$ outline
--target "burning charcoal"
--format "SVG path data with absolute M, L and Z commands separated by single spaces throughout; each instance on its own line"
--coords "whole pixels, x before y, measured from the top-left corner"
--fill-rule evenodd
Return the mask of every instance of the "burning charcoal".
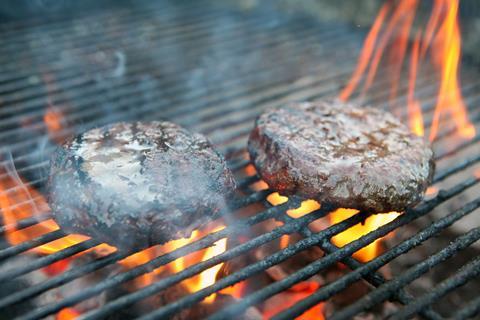
M 155 295 L 154 295 L 139 302 L 132 306 L 127 307 L 107 317 L 108 320 L 124 320 L 133 319 L 153 311 L 158 308 L 166 305 L 175 301 L 188 294 L 188 290 L 181 284 L 177 284 L 169 287 Z M 112 301 L 126 294 L 133 292 L 131 289 L 138 290 L 136 284 L 127 284 L 108 290 L 106 300 L 108 301 Z M 184 320 L 189 319 L 190 311 L 188 310 L 182 310 L 181 312 L 175 315 L 172 319 L 179 320 Z
M 0 309 L 0 320 L 14 319 L 25 313 L 35 307 L 34 300 L 28 299 L 7 308 Z M 32 275 L 30 274 L 29 276 L 21 279 L 14 279 L 2 282 L 0 286 L 0 299 L 5 297 L 11 294 L 18 291 L 28 287 L 33 283 L 32 278 L 31 280 Z M 31 263 L 32 258 L 28 257 L 21 257 L 0 265 L 0 271 L 4 271 L 10 269 L 16 265 L 21 265 L 25 263 Z
M 250 136 L 248 148 L 254 164 L 259 174 L 271 188 L 284 196 L 294 194 L 343 207 L 375 212 L 401 211 L 418 203 L 432 179 L 434 169 L 433 152 L 423 139 L 413 134 L 391 114 L 372 108 L 359 108 L 355 105 L 332 101 L 324 101 L 313 103 L 299 103 L 265 112 L 257 119 L 255 127 Z
M 191 292 L 181 283 L 169 287 L 159 293 L 154 295 L 120 311 L 115 314 L 108 317 L 109 320 L 122 320 L 133 319 L 148 313 L 188 295 Z M 187 309 L 180 311 L 169 319 L 176 320 L 203 319 L 225 307 L 230 304 L 235 302 L 234 298 L 228 295 L 221 294 L 217 294 L 212 302 L 207 303 L 205 302 L 198 303 Z M 126 294 L 138 289 L 135 283 L 132 284 L 125 284 L 118 288 L 112 289 L 107 293 L 107 300 L 112 301 Z M 238 320 L 252 320 L 263 319 L 258 311 L 252 307 Z M 169 275 L 168 271 L 153 276 L 155 279 Z
M 88 131 L 68 141 L 56 151 L 52 158 L 49 185 L 49 201 L 55 218 L 62 228 L 69 232 L 84 234 L 115 246 L 121 250 L 141 249 L 156 244 L 161 244 L 171 240 L 189 236 L 193 230 L 202 226 L 225 205 L 225 198 L 233 193 L 235 186 L 234 180 L 221 155 L 216 152 L 203 135 L 191 133 L 175 124 L 166 122 L 119 123 Z
M 213 303 L 202 303 L 198 304 L 190 309 L 190 319 L 203 319 L 225 307 L 235 302 L 237 300 L 228 295 L 221 294 L 217 294 L 217 295 Z M 255 307 L 251 307 L 246 310 L 244 314 L 235 318 L 237 320 L 258 320 L 263 319 L 259 311 Z

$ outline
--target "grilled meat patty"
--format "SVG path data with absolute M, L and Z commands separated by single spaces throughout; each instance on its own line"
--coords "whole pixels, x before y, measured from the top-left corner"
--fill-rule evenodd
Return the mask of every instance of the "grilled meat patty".
M 262 179 L 273 189 L 284 195 L 294 194 L 343 207 L 378 212 L 401 211 L 418 203 L 432 180 L 434 169 L 433 152 L 428 144 L 420 137 L 414 135 L 390 113 L 371 108 L 360 108 L 352 104 L 335 101 L 322 101 L 313 103 L 298 103 L 267 111 L 257 118 L 255 127 L 251 133 L 248 144 L 251 159 Z
M 63 229 L 69 232 L 84 234 L 108 243 L 122 250 L 139 249 L 171 240 L 189 236 L 193 230 L 201 226 L 210 220 L 212 215 L 224 206 L 224 199 L 235 191 L 235 183 L 232 175 L 221 155 L 215 151 L 203 135 L 192 133 L 175 124 L 168 122 L 136 122 L 134 123 L 119 123 L 91 130 L 79 135 L 58 148 L 52 158 L 48 185 L 49 191 L 49 202 L 55 219 Z

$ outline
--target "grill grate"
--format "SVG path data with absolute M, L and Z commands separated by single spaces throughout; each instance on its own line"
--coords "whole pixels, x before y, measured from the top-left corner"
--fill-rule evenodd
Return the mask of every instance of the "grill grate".
M 448 263 L 480 238 L 480 227 L 478 223 L 465 233 L 456 233 L 453 241 L 390 279 L 385 279 L 379 269 L 447 230 L 480 207 L 478 193 L 471 199 L 465 200 L 465 194 L 472 190 L 478 190 L 479 174 L 473 174 L 480 163 L 478 135 L 470 141 L 459 142 L 452 140 L 454 128 L 445 127 L 435 142 L 438 169 L 433 183 L 443 189 L 437 194 L 389 223 L 341 248 L 330 242 L 333 236 L 364 220 L 369 214 L 358 214 L 316 233 L 307 228 L 310 223 L 328 215 L 334 208 L 327 205 L 301 218 L 291 218 L 285 211 L 299 206 L 302 200 L 292 196 L 286 204 L 271 206 L 266 200 L 269 190 L 253 192 L 249 186 L 258 181 L 258 177 L 242 177 L 242 172 L 249 162 L 244 158 L 246 139 L 256 116 L 265 108 L 294 100 L 312 100 L 336 95 L 352 71 L 363 40 L 363 31 L 335 23 L 325 23 L 279 13 L 268 7 L 248 12 L 205 2 L 186 5 L 170 2 L 154 5 L 140 2 L 134 6 L 123 6 L 70 20 L 60 16 L 49 21 L 37 20 L 7 23 L 0 27 L 3 44 L 0 48 L 0 141 L 9 142 L 2 147 L 13 156 L 1 159 L 0 167 L 12 167 L 12 158 L 18 175 L 28 180 L 24 186 L 42 189 L 45 183 L 49 155 L 55 147 L 54 140 L 68 134 L 115 121 L 138 119 L 168 119 L 206 134 L 227 155 L 230 166 L 240 177 L 239 185 L 245 195 L 233 200 L 229 211 L 220 214 L 228 217 L 232 211 L 260 204 L 265 208 L 248 217 L 236 218 L 223 229 L 132 269 L 108 277 L 60 300 L 23 311 L 20 319 L 37 319 L 51 315 L 107 291 L 188 254 L 211 246 L 220 239 L 250 233 L 253 226 L 273 218 L 284 224 L 271 231 L 260 234 L 210 259 L 158 280 L 151 285 L 115 299 L 83 315 L 85 319 L 102 319 L 214 266 L 245 254 L 285 235 L 299 234 L 304 237 L 299 241 L 216 281 L 213 285 L 188 295 L 145 315 L 140 319 L 163 319 L 194 305 L 210 295 L 277 265 L 304 250 L 317 246 L 326 253 L 324 257 L 250 294 L 212 315 L 211 319 L 231 318 L 339 262 L 352 271 L 323 287 L 273 318 L 292 319 L 320 302 L 328 300 L 357 281 L 366 281 L 374 288 L 362 298 L 332 315 L 332 319 L 348 319 L 387 300 L 399 302 L 399 308 L 392 318 L 402 319 L 416 314 L 426 319 L 442 319 L 452 316 L 437 308 L 439 299 L 473 281 L 480 272 L 480 259 L 472 259 L 461 269 L 451 274 L 427 293 L 414 295 L 407 286 L 437 266 Z M 94 247 L 100 243 L 91 239 L 16 267 L 8 267 L 9 262 L 28 250 L 65 236 L 60 229 L 19 244 L 0 249 L 0 262 L 8 266 L 0 271 L 0 281 L 10 281 Z M 112 253 L 104 257 L 81 264 L 58 275 L 0 297 L 0 313 L 122 260 L 129 254 Z M 351 257 L 354 252 L 391 232 L 412 225 L 419 229 L 410 237 L 403 237 L 388 250 L 364 265 Z M 436 91 L 432 74 L 417 81 L 418 97 L 422 103 L 427 126 L 431 123 Z M 477 75 L 470 72 L 463 75 L 463 88 L 472 121 L 478 124 L 480 119 Z M 1 236 L 12 230 L 23 230 L 51 217 L 49 212 L 0 227 Z M 47 131 L 44 114 L 50 108 L 62 113 L 67 127 L 52 134 Z M 387 84 L 378 81 L 363 102 L 384 106 L 388 100 Z M 473 317 L 480 312 L 480 300 L 476 298 L 461 304 L 454 316 L 457 320 Z M 398 106 L 406 101 L 406 82 L 399 86 Z M 447 204 L 449 213 L 439 217 L 431 213 Z M 0 182 L 12 173 L 0 171 Z M 0 196 L 7 196 L 15 191 L 11 189 L 3 190 Z M 430 219 L 428 225 L 414 224 L 423 219 Z M 406 118 L 406 110 L 401 109 L 399 116 Z

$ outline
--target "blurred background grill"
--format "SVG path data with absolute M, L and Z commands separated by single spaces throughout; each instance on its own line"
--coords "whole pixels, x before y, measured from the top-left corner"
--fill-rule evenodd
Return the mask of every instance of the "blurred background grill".
M 478 293 L 480 266 L 478 241 L 480 237 L 479 208 L 480 151 L 479 136 L 467 141 L 455 140 L 453 127 L 443 127 L 435 144 L 437 170 L 432 191 L 423 203 L 382 227 L 340 249 L 330 242 L 332 236 L 364 220 L 368 214 L 361 213 L 317 233 L 307 227 L 334 209 L 326 206 L 300 218 L 292 218 L 284 212 L 301 204 L 294 196 L 285 204 L 273 207 L 265 198 L 272 192 L 251 188 L 260 179 L 255 175 L 249 177 L 246 141 L 256 116 L 266 108 L 296 101 L 335 97 L 348 80 L 355 66 L 368 26 L 316 18 L 296 10 L 281 10 L 275 3 L 195 1 L 129 2 L 87 2 L 81 6 L 65 1 L 52 7 L 48 2 L 39 1 L 11 10 L 3 9 L 4 21 L 0 26 L 0 134 L 2 160 L 0 205 L 4 216 L 19 189 L 39 190 L 33 197 L 42 198 L 48 171 L 48 160 L 57 143 L 73 133 L 116 121 L 167 119 L 206 134 L 224 155 L 237 176 L 242 194 L 230 204 L 235 211 L 226 228 L 132 269 L 104 274 L 100 271 L 126 257 L 115 253 L 89 260 L 75 255 L 99 244 L 94 239 L 45 255 L 26 251 L 64 236 L 61 231 L 53 231 L 17 244 L 9 243 L 7 235 L 12 229 L 23 230 L 50 217 L 49 211 L 4 225 L 0 230 L 4 239 L 0 255 L 1 264 L 0 318 L 36 319 L 50 316 L 59 318 L 59 312 L 93 297 L 98 297 L 128 281 L 196 250 L 202 249 L 227 236 L 231 247 L 222 254 L 121 297 L 107 298 L 86 313 L 88 319 L 114 318 L 118 313 L 218 263 L 233 260 L 285 235 L 294 234 L 301 238 L 288 248 L 271 252 L 271 256 L 248 263 L 230 272 L 212 286 L 180 297 L 143 313 L 144 319 L 160 319 L 179 314 L 211 294 L 231 285 L 257 275 L 315 245 L 327 254 L 321 258 L 292 271 L 279 281 L 268 283 L 209 314 L 214 320 L 237 316 L 255 305 L 262 312 L 261 304 L 297 284 L 338 264 L 345 266 L 343 275 L 319 287 L 299 302 L 276 315 L 277 319 L 289 319 L 318 304 L 353 288 L 350 284 L 363 283 L 365 292 L 334 312 L 333 319 L 350 319 L 391 301 L 391 313 L 398 318 L 413 316 L 429 319 L 478 317 L 480 306 Z M 462 71 L 462 88 L 472 121 L 476 125 L 480 119 L 478 90 L 480 86 L 473 59 Z M 352 253 L 392 231 L 398 231 L 387 243 L 388 249 L 378 258 L 364 264 L 352 258 Z M 425 123 L 431 123 L 437 87 L 427 75 L 417 81 L 417 96 L 423 103 Z M 385 80 L 376 82 L 362 103 L 388 108 L 389 92 Z M 28 276 L 65 259 L 77 260 L 69 269 L 39 280 Z M 52 298 L 50 292 L 93 274 L 98 276 L 77 292 L 64 292 L 60 298 Z M 282 225 L 272 231 L 255 233 L 255 224 L 274 218 Z M 402 83 L 397 106 L 406 102 L 407 84 Z M 370 6 L 373 13 L 367 20 L 372 22 L 378 7 L 375 1 Z M 39 6 L 42 16 L 31 14 L 32 7 Z M 248 241 L 235 241 L 243 235 L 249 235 Z M 406 120 L 404 107 L 398 112 Z M 387 266 L 389 272 L 377 272 Z M 372 312 L 380 318 L 386 314 Z

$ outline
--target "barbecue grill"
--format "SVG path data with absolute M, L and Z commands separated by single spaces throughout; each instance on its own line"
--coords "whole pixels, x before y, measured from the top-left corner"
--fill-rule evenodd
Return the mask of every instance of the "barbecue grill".
M 340 22 L 322 21 L 302 14 L 282 12 L 268 2 L 254 8 L 232 6 L 214 2 L 170 2 L 112 3 L 108 8 L 80 11 L 71 17 L 56 11 L 47 16 L 15 19 L 0 24 L 0 61 L 0 136 L 2 150 L 0 188 L 2 215 L 0 261 L 0 318 L 38 319 L 59 316 L 60 312 L 92 298 L 103 301 L 80 315 L 86 319 L 112 319 L 121 312 L 220 263 L 228 263 L 286 235 L 297 235 L 299 240 L 228 272 L 210 285 L 153 308 L 138 316 L 142 319 L 165 319 L 201 303 L 203 299 L 228 287 L 255 277 L 313 247 L 320 248 L 324 256 L 295 270 L 280 279 L 260 286 L 209 314 L 209 319 L 233 318 L 333 267 L 343 270 L 342 275 L 320 286 L 288 308 L 274 315 L 274 319 L 291 319 L 352 289 L 352 284 L 361 283 L 366 289 L 364 293 L 330 315 L 330 319 L 353 319 L 390 301 L 392 319 L 415 317 L 423 319 L 465 319 L 478 317 L 480 310 L 479 284 L 480 264 L 478 241 L 480 236 L 478 184 L 480 177 L 479 134 L 468 140 L 454 139 L 454 127 L 444 126 L 434 142 L 437 166 L 433 184 L 438 191 L 432 193 L 421 203 L 390 222 L 339 248 L 330 238 L 367 219 L 370 213 L 360 213 L 317 232 L 308 227 L 328 215 L 335 209 L 327 204 L 297 219 L 286 214 L 287 210 L 299 207 L 303 199 L 291 197 L 284 204 L 272 205 L 266 199 L 273 191 L 251 188 L 261 178 L 245 173 L 249 164 L 245 144 L 256 116 L 266 108 L 290 102 L 335 97 L 349 79 L 368 29 Z M 101 244 L 93 238 L 48 254 L 35 253 L 35 248 L 66 236 L 62 230 L 55 230 L 18 243 L 9 242 L 8 232 L 26 230 L 51 218 L 48 210 L 10 222 L 5 221 L 6 211 L 33 206 L 40 197 L 45 197 L 44 188 L 48 173 L 48 160 L 57 143 L 66 136 L 108 123 L 144 119 L 167 119 L 207 135 L 226 158 L 237 179 L 240 191 L 229 203 L 229 209 L 219 214 L 227 226 L 170 252 L 161 254 L 142 264 L 98 277 L 80 289 L 52 297 L 52 292 L 111 267 L 132 253 L 112 253 L 87 259 L 82 253 Z M 191 253 L 210 247 L 222 238 L 229 238 L 226 251 L 114 298 L 99 298 L 108 292 Z M 480 121 L 477 73 L 472 67 L 462 70 L 462 88 L 472 123 Z M 422 102 L 425 123 L 431 123 L 437 90 L 430 74 L 417 81 L 417 96 Z M 387 84 L 381 80 L 374 83 L 367 96 L 355 96 L 362 104 L 390 108 Z M 364 264 L 352 257 L 352 253 L 393 232 L 384 252 Z M 29 277 L 66 259 L 71 263 L 70 268 L 30 283 Z M 396 109 L 398 116 L 406 120 L 406 110 L 400 106 L 408 99 L 406 81 L 400 83 Z M 12 204 L 11 195 L 33 189 L 40 191 L 21 202 Z M 254 233 L 255 226 L 274 219 L 278 226 L 269 231 Z

